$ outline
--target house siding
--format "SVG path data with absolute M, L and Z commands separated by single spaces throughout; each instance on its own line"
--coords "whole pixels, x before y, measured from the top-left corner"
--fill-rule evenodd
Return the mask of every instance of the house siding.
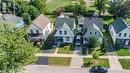
M 61 37 L 62 37 L 63 41 L 62 43 L 73 43 L 74 38 L 74 34 L 73 30 L 71 30 L 69 26 L 66 24 L 64 24 L 62 28 L 57 29 L 57 30 L 54 37 L 56 38 Z M 67 37 L 71 40 L 70 41 L 66 41 L 66 37 Z M 66 33 L 68 34 L 64 34 L 64 31 L 68 32 Z M 61 30 L 62 34 L 60 34 L 60 32 Z M 56 43 L 58 42 L 56 41 L 55 41 Z
M 114 44 L 116 44 L 116 37 L 117 39 L 116 35 L 117 36 L 114 29 L 112 25 L 110 25 L 109 28 L 110 33 Z
M 92 28 L 90 29 L 88 29 L 88 30 L 83 37 L 84 40 L 85 38 L 88 39 L 93 36 L 97 37 L 100 44 L 102 44 L 102 38 L 103 38 L 99 31 L 96 30 Z M 96 31 L 96 35 L 95 33 Z M 90 33 L 91 33 L 91 34 L 90 35 Z

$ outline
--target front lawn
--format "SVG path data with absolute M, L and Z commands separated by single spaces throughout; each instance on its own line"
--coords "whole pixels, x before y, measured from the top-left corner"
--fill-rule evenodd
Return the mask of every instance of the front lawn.
M 69 66 L 70 64 L 71 58 L 58 57 L 49 57 L 48 60 L 48 65 L 63 66 Z
M 73 46 L 72 44 L 64 44 L 60 46 L 58 52 L 59 53 L 68 54 L 72 54 L 73 52 L 74 47 Z
M 130 69 L 130 59 L 119 59 L 119 61 L 121 64 L 124 70 L 125 69 Z
M 47 6 L 45 7 L 47 7 L 47 11 L 52 12 L 56 10 L 57 8 L 66 6 L 74 3 L 72 2 L 76 0 L 50 0 L 47 2 Z
M 100 59 L 102 58 L 95 60 L 91 58 L 85 58 L 83 59 L 84 61 L 84 65 L 85 63 L 86 67 L 91 67 L 95 65 L 99 65 L 105 67 L 110 67 L 109 64 L 109 60 L 107 59 Z M 96 64 L 93 64 L 93 62 L 96 62 Z
M 117 49 L 117 51 L 116 51 L 118 56 L 130 56 L 130 53 L 128 49 L 126 48 L 119 48 L 121 49 Z

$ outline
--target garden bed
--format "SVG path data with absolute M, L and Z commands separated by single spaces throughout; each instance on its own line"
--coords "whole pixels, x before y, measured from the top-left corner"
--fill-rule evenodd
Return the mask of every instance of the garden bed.
M 126 48 L 118 48 L 120 49 L 116 49 L 118 50 L 116 51 L 118 56 L 130 56 L 130 53 L 128 49 Z
M 109 60 L 107 59 L 100 59 L 102 58 L 98 59 L 95 60 L 91 58 L 85 58 L 83 59 L 84 61 L 85 67 L 91 67 L 97 65 L 99 65 L 105 67 L 110 67 L 109 64 Z M 96 64 L 92 63 L 95 62 L 96 62 Z

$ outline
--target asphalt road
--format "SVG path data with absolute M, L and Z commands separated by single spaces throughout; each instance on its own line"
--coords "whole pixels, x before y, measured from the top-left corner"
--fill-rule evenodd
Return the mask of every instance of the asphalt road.
M 82 69 L 80 68 L 75 68 L 63 67 L 59 67 L 47 66 L 43 65 L 45 66 L 41 65 L 29 65 L 31 66 L 26 66 L 25 69 L 24 73 L 89 73 L 89 69 L 87 68 Z M 130 73 L 130 70 L 110 70 L 109 68 L 108 73 Z

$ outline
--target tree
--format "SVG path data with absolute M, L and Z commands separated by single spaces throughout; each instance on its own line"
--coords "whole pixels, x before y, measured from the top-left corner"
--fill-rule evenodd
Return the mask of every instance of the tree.
M 23 66 L 25 65 L 33 62 L 36 61 L 36 57 L 35 55 L 38 51 L 39 50 L 35 47 L 33 47 L 33 45 L 25 40 L 25 38 L 24 38 L 26 34 L 25 31 L 26 33 L 26 29 L 22 28 L 20 29 L 16 29 L 8 25 L 8 26 L 1 24 L 0 27 L 1 32 L 0 33 L 0 39 L 1 37 L 0 42 L 0 69 L 1 73 L 21 73 L 22 69 Z
M 105 11 L 107 8 L 106 4 L 107 6 L 108 4 L 108 0 L 96 0 L 95 3 L 95 5 L 99 11 L 100 15 L 101 13 L 105 13 Z
M 33 6 L 29 6 L 29 13 L 31 17 L 32 21 L 33 20 L 39 15 L 40 15 L 40 12 Z
M 93 36 L 89 38 L 89 47 L 91 48 L 95 48 L 99 46 L 99 44 L 98 39 L 94 36 Z
M 99 54 L 98 51 L 95 50 L 92 54 L 93 58 L 94 59 L 98 59 L 99 58 Z
M 28 13 L 23 13 L 22 16 L 24 19 L 25 23 L 29 24 L 31 21 L 30 14 Z
M 111 2 L 109 10 L 109 13 L 113 15 L 114 17 L 118 17 L 117 13 L 120 11 L 120 6 L 121 8 L 122 2 L 124 0 L 119 0 L 117 1 Z
M 36 7 L 39 11 L 41 13 L 45 13 L 46 7 L 46 0 L 32 0 L 31 3 L 32 5 Z

